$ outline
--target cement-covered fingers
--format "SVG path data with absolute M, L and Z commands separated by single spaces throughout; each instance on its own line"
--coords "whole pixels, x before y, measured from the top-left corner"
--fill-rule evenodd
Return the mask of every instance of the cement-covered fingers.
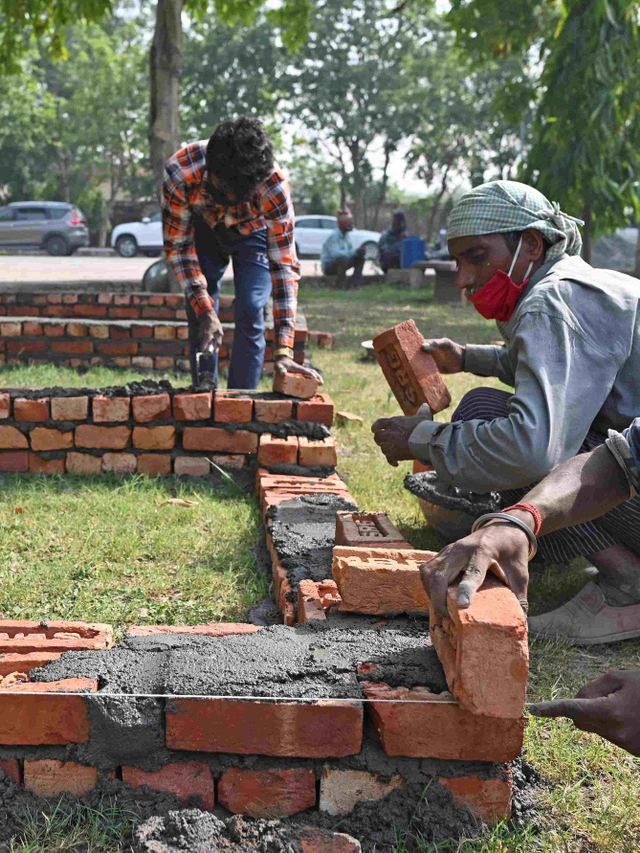
M 422 350 L 429 353 L 433 358 L 441 374 L 451 374 L 464 371 L 464 365 L 465 347 L 447 338 L 441 339 L 430 339 L 425 341 L 422 345 Z
M 414 429 L 428 417 L 424 415 L 416 415 L 414 416 L 402 416 L 391 418 L 384 418 L 376 420 L 371 427 L 375 441 L 381 449 L 387 460 L 392 466 L 397 467 L 399 461 L 409 460 L 414 458 L 409 446 L 409 439 Z
M 204 313 L 199 321 L 200 349 L 202 352 L 206 352 L 208 347 L 212 346 L 216 353 L 222 343 L 223 337 L 223 331 L 221 323 L 215 311 Z
M 523 531 L 505 524 L 496 524 L 487 526 L 448 546 L 431 560 L 421 566 L 420 571 L 423 584 L 437 613 L 444 617 L 448 616 L 447 597 L 449 586 L 460 580 L 456 594 L 457 607 L 469 607 L 476 592 L 482 585 L 488 571 L 492 572 L 513 591 L 524 610 L 527 610 L 528 569 L 528 539 Z
M 315 379 L 320 385 L 324 384 L 321 374 L 314 369 L 300 365 L 290 358 L 285 356 L 276 357 L 275 366 L 275 370 L 279 373 L 298 373 L 308 375 Z
M 582 730 L 596 733 L 633 754 L 640 757 L 640 717 L 638 710 L 640 703 L 640 670 L 620 670 L 605 673 L 581 689 L 575 698 L 554 700 L 531 704 L 529 710 L 533 715 L 544 717 L 567 717 L 573 720 L 576 727 Z

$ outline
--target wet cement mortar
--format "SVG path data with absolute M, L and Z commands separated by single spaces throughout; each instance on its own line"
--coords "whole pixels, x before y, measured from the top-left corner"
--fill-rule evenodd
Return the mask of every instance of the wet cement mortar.
M 499 511 L 502 505 L 499 493 L 494 491 L 483 494 L 465 491 L 443 481 L 439 478 L 436 472 L 429 471 L 416 474 L 406 474 L 403 486 L 415 496 L 421 499 L 445 508 L 462 512 L 478 517 L 485 513 Z

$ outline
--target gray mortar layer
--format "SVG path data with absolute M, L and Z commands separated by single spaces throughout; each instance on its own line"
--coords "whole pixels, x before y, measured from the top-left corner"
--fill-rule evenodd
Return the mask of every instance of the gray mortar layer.
M 435 471 L 429 471 L 416 474 L 406 474 L 404 481 L 404 487 L 416 497 L 443 507 L 447 509 L 464 512 L 474 516 L 479 516 L 486 513 L 499 511 L 501 504 L 500 493 L 493 491 L 482 494 L 462 490 L 441 480 Z

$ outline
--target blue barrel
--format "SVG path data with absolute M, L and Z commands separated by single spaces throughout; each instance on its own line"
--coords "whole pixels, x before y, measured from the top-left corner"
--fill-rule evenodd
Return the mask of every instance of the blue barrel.
M 401 254 L 400 263 L 402 268 L 407 269 L 411 268 L 415 261 L 424 260 L 425 256 L 426 246 L 425 240 L 417 236 L 409 236 L 403 239 L 401 246 Z

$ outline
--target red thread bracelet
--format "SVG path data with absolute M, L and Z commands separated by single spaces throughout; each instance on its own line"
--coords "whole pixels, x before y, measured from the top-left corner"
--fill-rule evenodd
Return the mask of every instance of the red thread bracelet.
M 535 526 L 533 533 L 537 538 L 542 525 L 542 519 L 539 510 L 531 504 L 527 503 L 518 503 L 499 511 L 502 513 L 507 513 L 511 510 L 518 509 L 529 512 L 534 518 Z

